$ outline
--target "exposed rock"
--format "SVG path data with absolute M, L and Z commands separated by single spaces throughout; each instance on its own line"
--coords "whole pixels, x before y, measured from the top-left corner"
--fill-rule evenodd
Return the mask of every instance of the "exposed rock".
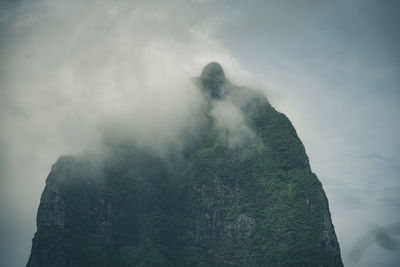
M 211 62 L 203 68 L 200 78 L 202 85 L 203 90 L 212 98 L 217 98 L 217 99 L 221 97 L 221 86 L 227 81 L 225 75 L 225 74 L 222 68 L 219 64 L 215 62 Z
M 265 97 L 253 90 L 229 84 L 220 65 L 216 63 L 211 63 L 204 68 L 200 78 L 203 92 L 213 101 L 222 101 L 222 97 L 228 99 L 243 115 L 243 123 L 255 136 L 253 140 L 233 149 L 219 139 L 217 127 L 211 113 L 206 116 L 209 121 L 203 125 L 202 134 L 187 146 L 182 156 L 164 160 L 148 152 L 126 143 L 110 147 L 110 151 L 101 164 L 95 164 L 89 157 L 61 157 L 54 165 L 47 179 L 37 216 L 37 228 L 28 265 L 33 266 L 343 266 L 339 247 L 331 220 L 327 199 L 320 183 L 310 168 L 308 159 L 302 144 L 289 120 L 271 106 Z M 224 86 L 224 96 L 220 94 Z

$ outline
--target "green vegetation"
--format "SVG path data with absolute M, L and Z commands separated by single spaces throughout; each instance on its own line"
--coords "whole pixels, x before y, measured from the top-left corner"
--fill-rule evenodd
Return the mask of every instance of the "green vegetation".
M 116 145 L 100 167 L 85 158 L 63 157 L 54 165 L 48 179 L 38 216 L 38 232 L 35 238 L 29 266 L 53 265 L 58 266 L 342 266 L 339 249 L 330 219 L 328 204 L 320 182 L 311 171 L 304 148 L 289 120 L 270 105 L 266 99 L 250 97 L 257 94 L 247 89 L 234 87 L 232 95 L 248 96 L 248 102 L 237 104 L 245 116 L 247 125 L 255 134 L 256 138 L 247 146 L 231 149 L 219 140 L 211 116 L 205 124 L 201 137 L 190 144 L 175 161 L 163 160 L 147 151 L 140 150 L 131 145 Z M 214 86 L 213 76 L 208 73 L 220 71 L 214 66 L 201 75 L 203 80 Z

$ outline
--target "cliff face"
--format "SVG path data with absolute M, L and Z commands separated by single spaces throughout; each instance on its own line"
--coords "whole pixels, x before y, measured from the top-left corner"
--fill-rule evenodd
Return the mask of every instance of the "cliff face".
M 28 266 L 267 266 L 343 266 L 338 243 L 331 220 L 327 199 L 320 183 L 312 172 L 303 146 L 289 120 L 271 106 L 265 96 L 255 91 L 229 84 L 220 65 L 211 62 L 203 71 L 198 83 L 209 101 L 204 110 L 204 119 L 197 134 L 180 155 L 166 160 L 131 144 L 113 146 L 109 154 L 100 165 L 87 156 L 63 156 L 53 166 L 47 179 L 37 216 L 37 229 Z M 218 114 L 218 105 L 231 105 L 234 111 L 240 111 L 240 120 L 230 126 L 225 125 Z

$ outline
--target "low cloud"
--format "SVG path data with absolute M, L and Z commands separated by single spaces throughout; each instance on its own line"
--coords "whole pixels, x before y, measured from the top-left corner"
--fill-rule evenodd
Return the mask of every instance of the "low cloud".
M 20 266 L 26 264 L 35 228 L 35 218 L 41 192 L 50 167 L 61 154 L 78 154 L 85 150 L 100 151 L 105 140 L 134 140 L 140 146 L 150 148 L 162 155 L 171 145 L 178 148 L 184 146 L 180 134 L 183 129 L 194 131 L 199 110 L 204 103 L 204 99 L 192 79 L 200 74 L 202 67 L 210 61 L 219 61 L 233 77 L 244 73 L 236 61 L 213 36 L 215 26 L 218 22 L 217 8 L 219 4 L 209 1 L 151 1 L 116 1 L 60 1 L 40 0 L 6 4 L 8 12 L 0 12 L 1 45 L 0 50 L 0 124 L 2 128 L 0 135 L 1 230 L 7 234 L 1 239 L 0 266 Z
M 210 113 L 215 120 L 215 126 L 217 130 L 219 139 L 222 143 L 226 145 L 232 149 L 239 149 L 247 145 L 248 145 L 256 139 L 255 133 L 250 129 L 246 123 L 244 115 L 238 106 L 234 105 L 231 99 L 229 97 L 218 101 L 213 101 L 212 108 Z
M 376 245 L 385 250 L 391 252 L 396 253 L 400 252 L 400 241 L 398 238 L 400 234 L 400 223 L 396 223 L 394 224 L 377 228 L 371 231 L 359 238 L 352 248 L 348 256 L 352 264 L 357 264 L 363 256 L 367 251 L 370 246 Z

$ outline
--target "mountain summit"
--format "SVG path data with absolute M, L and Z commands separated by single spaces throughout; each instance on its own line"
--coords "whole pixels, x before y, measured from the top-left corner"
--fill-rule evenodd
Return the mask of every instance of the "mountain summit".
M 47 178 L 37 215 L 37 232 L 34 237 L 31 254 L 27 266 L 272 266 L 343 266 L 339 246 L 331 220 L 327 198 L 317 177 L 311 170 L 304 147 L 287 117 L 274 109 L 262 93 L 248 88 L 235 86 L 228 82 L 220 65 L 214 62 L 204 68 L 199 79 L 199 90 L 209 97 L 208 108 L 204 108 L 204 119 L 199 124 L 198 129 L 201 134 L 193 134 L 182 151 L 174 152 L 167 159 L 132 143 L 109 144 L 108 151 L 100 163 L 88 155 L 61 156 L 53 166 Z
M 225 73 L 224 72 L 222 68 L 219 64 L 215 62 L 211 62 L 204 67 L 201 74 L 200 79 L 202 83 L 202 89 L 208 93 L 210 97 L 215 98 L 220 98 L 221 94 L 221 87 L 226 81 Z

